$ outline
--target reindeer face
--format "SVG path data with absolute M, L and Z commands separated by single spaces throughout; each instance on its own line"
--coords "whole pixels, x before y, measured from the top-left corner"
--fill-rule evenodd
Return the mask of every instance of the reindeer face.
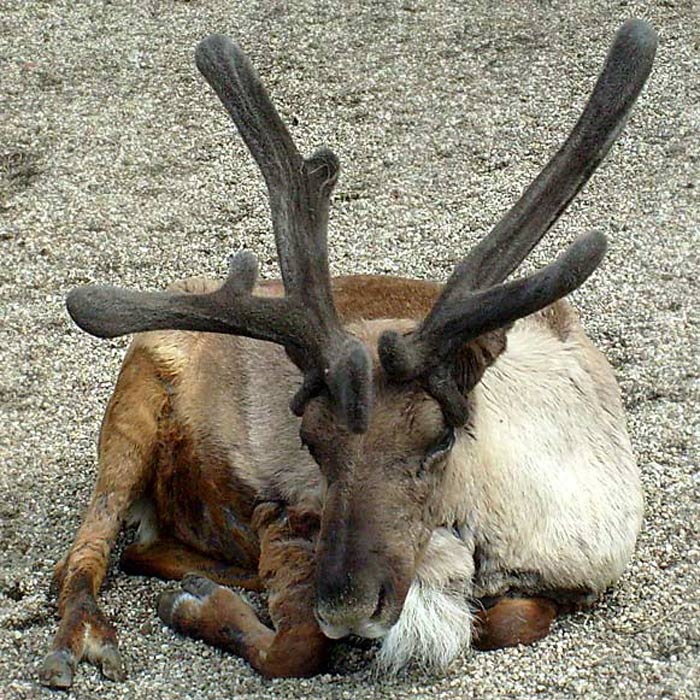
M 371 418 L 366 431 L 358 434 L 347 430 L 327 392 L 311 400 L 306 404 L 299 436 L 317 463 L 327 485 L 317 557 L 317 590 L 316 613 L 323 632 L 332 639 L 352 633 L 369 638 L 383 636 L 398 619 L 418 564 L 435 527 L 441 525 L 439 504 L 443 502 L 443 484 L 457 430 L 446 422 L 441 405 L 416 381 L 396 382 L 387 377 L 372 352 L 374 362 Z M 386 322 L 371 322 L 356 330 L 367 348 L 376 348 L 379 335 L 387 326 Z
M 319 397 L 308 403 L 302 426 L 301 437 L 318 464 L 327 484 L 317 559 L 317 618 L 328 637 L 337 638 L 352 633 L 367 637 L 381 637 L 397 620 L 421 555 L 437 522 L 432 512 L 431 505 L 440 499 L 441 480 L 455 437 L 454 429 L 446 425 L 438 403 L 417 386 L 396 387 L 384 386 L 378 392 L 370 425 L 366 433 L 358 435 L 347 432 L 335 420 L 327 398 Z

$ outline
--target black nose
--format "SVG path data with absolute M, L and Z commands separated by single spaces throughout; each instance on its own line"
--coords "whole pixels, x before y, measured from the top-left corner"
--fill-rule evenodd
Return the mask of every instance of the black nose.
M 336 482 L 330 486 L 326 495 L 316 562 L 316 607 L 318 619 L 336 630 L 347 628 L 355 631 L 369 627 L 373 629 L 394 617 L 398 608 L 394 586 L 391 581 L 394 573 L 377 532 L 378 528 L 370 503 L 372 496 L 362 491 L 363 498 L 350 499 L 351 490 L 345 482 Z
M 317 575 L 316 584 L 317 599 L 332 606 L 340 606 L 353 603 L 357 604 L 372 605 L 371 613 L 375 610 L 384 581 L 385 575 L 380 562 L 374 557 L 368 557 L 367 553 L 338 548 L 334 550 L 326 550 L 317 561 Z
M 355 631 L 362 628 L 367 623 L 392 624 L 392 597 L 393 585 L 383 577 L 371 575 L 367 571 L 349 572 L 339 576 L 326 576 L 322 570 L 318 571 L 316 615 L 320 622 L 334 628 L 348 628 Z

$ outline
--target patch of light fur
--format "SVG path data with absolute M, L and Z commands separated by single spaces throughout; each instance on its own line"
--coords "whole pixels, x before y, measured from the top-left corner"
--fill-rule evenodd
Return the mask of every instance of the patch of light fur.
M 177 595 L 173 601 L 170 613 L 171 618 L 174 618 L 179 608 L 186 602 L 194 603 L 195 605 L 199 605 L 201 602 L 201 600 L 187 591 L 183 591 Z
M 102 660 L 105 650 L 108 646 L 100 636 L 96 635 L 91 625 L 87 624 L 84 631 L 84 640 L 83 655 L 89 660 L 93 662 L 98 662 Z
M 457 655 L 470 644 L 471 636 L 472 615 L 466 595 L 462 592 L 432 587 L 416 579 L 409 590 L 400 618 L 387 634 L 375 660 L 377 672 L 395 674 L 410 663 L 415 663 L 426 670 L 444 672 Z
M 159 535 L 155 508 L 152 502 L 145 498 L 140 498 L 133 503 L 128 511 L 126 521 L 128 526 L 137 525 L 138 527 L 135 538 L 135 542 L 142 545 L 149 545 L 156 541 Z

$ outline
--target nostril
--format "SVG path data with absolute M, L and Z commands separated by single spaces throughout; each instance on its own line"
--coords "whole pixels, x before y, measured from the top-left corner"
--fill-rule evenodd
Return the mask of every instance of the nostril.
M 378 620 L 381 617 L 386 605 L 387 596 L 388 594 L 387 587 L 384 583 L 380 589 L 379 593 L 378 600 L 376 607 L 370 619 L 374 621 Z
M 328 626 L 329 624 L 328 620 L 326 618 L 318 608 L 317 607 L 314 611 L 314 612 L 316 619 L 320 625 L 324 625 Z
M 318 624 L 325 636 L 331 639 L 340 639 L 346 636 L 351 632 L 350 628 L 342 624 L 333 623 L 316 608 L 314 612 Z

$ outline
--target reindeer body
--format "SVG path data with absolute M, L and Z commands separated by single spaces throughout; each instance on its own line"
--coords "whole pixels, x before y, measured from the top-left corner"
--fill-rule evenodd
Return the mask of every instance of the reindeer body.
M 617 385 L 608 363 L 585 335 L 571 306 L 563 301 L 517 322 L 508 334 L 507 347 L 472 393 L 472 420 L 459 434 L 450 456 L 441 522 L 415 575 L 422 596 L 408 595 L 414 609 L 405 613 L 387 639 L 381 658 L 387 666 L 400 666 L 412 655 L 439 666 L 435 643 L 421 650 L 419 641 L 431 633 L 464 645 L 471 629 L 454 630 L 456 609 L 468 621 L 474 601 L 510 595 L 545 596 L 578 606 L 588 605 L 620 576 L 633 551 L 641 520 L 643 504 L 638 472 L 628 438 Z M 139 377 L 139 386 L 167 385 L 153 445 L 142 451 L 152 455 L 148 483 L 130 516 L 141 524 L 138 540 L 145 547 L 162 538 L 173 538 L 211 558 L 257 572 L 258 543 L 250 523 L 255 502 L 272 500 L 321 514 L 325 485 L 315 462 L 299 443 L 300 420 L 289 414 L 288 403 L 299 383 L 299 372 L 279 346 L 242 337 L 156 330 L 135 337 L 125 363 L 126 376 L 134 354 L 149 356 L 148 378 Z M 334 279 L 338 310 L 357 336 L 370 339 L 386 326 L 396 327 L 400 321 L 371 318 L 382 313 L 375 300 L 383 298 L 386 314 L 421 318 L 439 293 L 438 285 L 410 280 L 354 277 Z M 209 292 L 221 283 L 195 277 L 172 286 L 175 291 Z M 282 286 L 273 282 L 258 288 L 257 294 L 277 294 Z M 386 293 L 367 297 L 364 287 L 380 284 Z M 404 315 L 399 307 L 409 297 L 413 307 Z M 107 434 L 115 429 L 108 418 L 102 430 Z M 111 402 L 120 402 L 119 383 Z M 134 417 L 147 408 L 135 405 Z
M 174 629 L 237 653 L 267 676 L 311 675 L 322 669 L 330 641 L 351 634 L 384 639 L 377 662 L 395 671 L 413 659 L 443 669 L 468 642 L 485 649 L 532 642 L 545 636 L 558 612 L 589 605 L 620 576 L 632 553 L 642 516 L 641 488 L 615 379 L 606 361 L 588 340 L 564 297 L 583 283 L 601 262 L 607 243 L 600 231 L 579 236 L 555 261 L 528 276 L 507 281 L 592 174 L 616 138 L 652 66 L 657 36 L 645 22 L 630 20 L 618 32 L 589 101 L 567 140 L 499 223 L 458 264 L 445 285 L 391 277 L 353 276 L 330 279 L 326 231 L 331 194 L 339 173 L 339 159 L 327 148 L 303 159 L 243 51 L 226 37 L 214 34 L 199 43 L 196 64 L 221 99 L 260 168 L 267 185 L 283 281 L 257 284 L 257 259 L 247 250 L 234 255 L 224 282 L 194 278 L 174 284 L 167 292 L 137 292 L 105 286 L 73 290 L 67 310 L 82 329 L 103 338 L 136 333 L 105 415 L 100 436 L 98 478 L 88 511 L 71 549 L 56 569 L 61 624 L 39 673 L 44 684 L 70 687 L 78 661 L 87 655 L 111 679 L 125 676 L 114 630 L 99 609 L 96 598 L 116 536 L 127 517 L 140 525 L 136 542 L 124 550 L 121 563 L 126 571 L 182 581 L 159 597 L 158 616 Z M 262 624 L 250 606 L 227 586 L 267 590 L 272 629 Z

